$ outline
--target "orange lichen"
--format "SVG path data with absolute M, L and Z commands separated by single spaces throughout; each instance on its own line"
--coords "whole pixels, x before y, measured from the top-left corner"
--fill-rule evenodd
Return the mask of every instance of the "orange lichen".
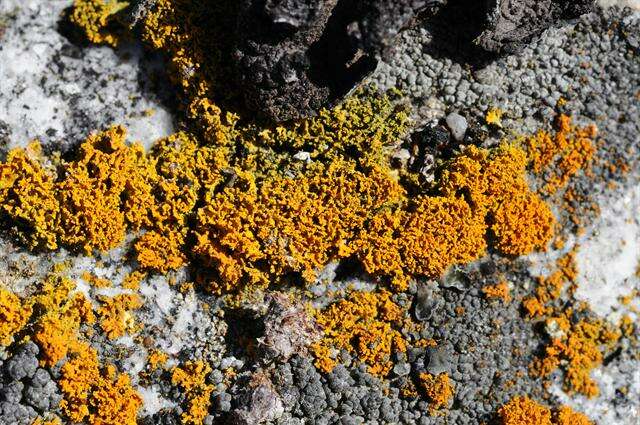
M 228 291 L 245 282 L 253 286 L 266 284 L 270 275 L 281 275 L 291 272 L 300 272 L 307 281 L 313 280 L 316 271 L 333 259 L 343 258 L 352 254 L 354 250 L 353 242 L 358 231 L 375 210 L 397 202 L 402 198 L 403 192 L 399 185 L 385 173 L 378 173 L 368 176 L 343 163 L 335 162 L 328 167 L 298 178 L 279 178 L 265 181 L 261 188 L 249 187 L 247 191 L 239 188 L 229 188 L 213 198 L 198 212 L 197 242 L 193 250 L 209 265 L 218 270 L 221 282 L 214 282 L 211 289 L 217 292 Z
M 119 12 L 127 7 L 129 3 L 116 0 L 75 0 L 70 17 L 71 22 L 81 28 L 89 41 L 96 44 L 105 44 L 113 46 L 117 46 L 122 35 L 112 29 L 114 17 Z
M 0 164 L 0 196 L 4 209 L 12 219 L 25 224 L 19 235 L 32 247 L 58 248 L 59 244 L 81 248 L 87 253 L 91 253 L 94 249 L 107 250 L 118 246 L 124 239 L 127 217 L 135 229 L 140 218 L 131 216 L 127 206 L 144 204 L 144 198 L 149 196 L 150 187 L 146 184 L 150 164 L 143 164 L 143 147 L 136 145 L 130 147 L 125 144 L 126 131 L 121 127 L 114 127 L 104 132 L 93 134 L 82 144 L 76 160 L 63 166 L 63 179 L 58 180 L 57 171 L 47 166 L 46 160 L 39 155 L 39 145 L 33 144 L 26 150 L 18 149 L 10 152 L 6 163 Z
M 168 359 L 168 355 L 164 352 L 159 350 L 154 350 L 147 356 L 147 362 L 151 370 L 154 371 L 164 366 Z
M 135 249 L 137 253 L 137 259 L 140 266 L 146 269 L 156 270 L 165 273 L 170 270 L 175 270 L 186 264 L 187 258 L 182 250 L 184 242 L 184 237 L 181 232 L 173 232 L 161 233 L 153 231 L 149 231 L 140 237 L 135 244 Z
M 589 166 L 593 159 L 596 148 L 593 140 L 597 134 L 597 129 L 594 124 L 583 128 L 578 128 L 572 125 L 571 118 L 566 115 L 562 114 L 557 117 L 556 124 L 557 130 L 554 136 L 545 131 L 540 131 L 533 136 L 526 139 L 525 144 L 531 163 L 532 168 L 535 173 L 541 173 L 545 170 L 549 170 L 545 178 L 547 183 L 543 189 L 544 193 L 551 194 L 563 189 L 571 178 L 581 170 Z
M 535 296 L 526 297 L 523 301 L 523 308 L 527 311 L 529 318 L 539 317 L 550 313 L 551 309 L 547 304 L 559 298 L 567 284 L 575 282 L 577 275 L 577 267 L 575 261 L 575 257 L 578 247 L 574 246 L 572 249 L 562 256 L 556 262 L 555 269 L 548 277 L 540 276 L 536 279 L 538 284 L 536 288 Z
M 112 283 L 109 279 L 101 278 L 89 272 L 82 272 L 81 278 L 92 286 L 96 288 L 107 288 L 112 286 Z
M 190 361 L 179 367 L 175 367 L 172 372 L 172 383 L 182 388 L 185 393 L 188 403 L 187 409 L 182 413 L 181 418 L 183 424 L 196 425 L 202 424 L 205 417 L 207 416 L 210 405 L 211 394 L 215 388 L 213 385 L 207 383 L 206 379 L 211 371 L 211 367 L 205 361 Z
M 31 248 L 43 248 L 54 249 L 58 248 L 59 202 L 55 195 L 55 182 L 54 173 L 45 164 L 40 145 L 34 141 L 25 149 L 15 149 L 9 152 L 6 161 L 0 164 L 0 209 L 10 217 L 18 225 L 17 236 L 21 239 Z
M 545 348 L 543 357 L 536 359 L 531 365 L 530 371 L 533 376 L 547 377 L 555 370 L 561 367 L 565 370 L 564 389 L 570 393 L 579 393 L 591 398 L 599 395 L 599 390 L 595 381 L 590 376 L 592 371 L 602 364 L 605 350 L 613 346 L 621 336 L 620 332 L 601 320 L 584 319 L 574 323 L 570 321 L 573 310 L 569 309 L 560 316 L 547 319 L 547 327 L 551 332 L 551 340 Z
M 543 303 L 541 303 L 539 299 L 535 297 L 526 297 L 522 303 L 523 307 L 527 314 L 529 318 L 535 318 L 533 317 L 543 316 L 550 312 L 550 308 L 546 307 Z
M 53 275 L 47 278 L 39 294 L 34 297 L 33 302 L 40 314 L 34 321 L 34 328 L 33 339 L 40 347 L 40 356 L 43 364 L 49 366 L 55 365 L 67 355 L 71 346 L 78 340 L 81 323 L 93 323 L 94 317 L 91 305 L 82 292 L 74 292 L 75 284 L 67 278 Z
M 13 340 L 13 336 L 25 326 L 32 314 L 32 307 L 28 301 L 23 301 L 15 294 L 1 286 L 0 287 L 0 345 L 9 345 Z
M 32 339 L 39 345 L 41 362 L 46 366 L 54 366 L 60 361 L 66 358 L 60 369 L 60 378 L 57 382 L 63 396 L 60 406 L 62 412 L 72 422 L 83 422 L 92 425 L 136 425 L 136 415 L 143 402 L 131 385 L 129 377 L 124 374 L 118 374 L 112 364 L 103 368 L 99 365 L 96 351 L 82 340 L 81 325 L 93 323 L 95 319 L 91 305 L 83 293 L 75 291 L 75 284 L 70 280 L 62 276 L 54 274 L 47 278 L 37 292 L 29 298 L 25 305 L 32 306 L 31 325 L 34 329 Z M 0 289 L 0 301 L 5 296 Z
M 499 425 L 591 425 L 592 423 L 585 415 L 576 412 L 567 406 L 562 406 L 553 412 L 548 408 L 525 396 L 517 396 L 498 409 Z
M 358 255 L 368 273 L 393 276 L 393 286 L 400 291 L 406 289 L 409 275 L 422 275 L 437 277 L 443 274 L 451 265 L 470 262 L 484 254 L 486 247 L 485 235 L 486 229 L 482 216 L 476 216 L 469 205 L 462 199 L 438 197 L 423 197 L 415 201 L 415 206 L 408 211 L 399 210 L 383 212 L 372 219 L 358 241 L 359 246 Z
M 135 291 L 139 289 L 141 281 L 146 277 L 146 274 L 147 273 L 135 270 L 127 274 L 123 280 L 122 284 L 122 288 Z
M 346 299 L 334 303 L 324 310 L 316 312 L 316 321 L 323 330 L 323 337 L 319 342 L 312 344 L 312 350 L 316 359 L 315 366 L 326 372 L 330 372 L 336 364 L 333 348 L 344 349 L 356 356 L 364 363 L 368 365 L 369 372 L 377 376 L 386 376 L 392 367 L 391 356 L 392 352 L 405 352 L 407 343 L 397 329 L 402 325 L 403 312 L 399 306 L 392 301 L 390 293 L 384 290 L 376 293 L 364 292 L 355 292 Z
M 502 109 L 496 108 L 491 108 L 487 113 L 485 117 L 485 120 L 487 124 L 489 124 L 494 125 L 498 127 L 502 127 L 502 123 L 501 121 L 503 113 Z
M 56 417 L 52 418 L 54 419 L 48 419 L 38 418 L 31 424 L 34 425 L 62 425 L 62 423 L 60 419 Z
M 142 302 L 139 296 L 135 294 L 121 294 L 111 297 L 100 297 L 102 305 L 97 312 L 100 317 L 100 326 L 110 340 L 121 337 L 127 332 L 135 329 L 135 322 L 130 310 L 138 309 L 142 306 Z
M 448 407 L 450 402 L 454 395 L 453 387 L 449 379 L 448 374 L 442 373 L 436 376 L 429 373 L 422 373 L 419 377 L 419 384 L 421 389 L 424 393 L 429 403 L 430 410 L 433 411 Z
M 129 146 L 125 143 L 126 131 L 123 127 L 115 126 L 104 132 L 92 134 L 80 147 L 78 158 L 66 167 L 66 177 L 59 185 L 58 191 L 61 202 L 61 224 L 60 239 L 66 245 L 82 247 L 86 253 L 90 253 L 95 249 L 102 251 L 117 247 L 124 239 L 127 221 L 135 229 L 147 219 L 145 215 L 133 215 L 131 211 L 149 202 L 151 188 L 147 181 L 154 176 L 152 164 L 147 161 L 142 146 L 137 144 Z
M 138 411 L 142 404 L 142 400 L 131 384 L 130 379 L 128 375 L 117 372 L 115 366 L 111 365 L 102 368 L 98 361 L 96 350 L 92 348 L 82 341 L 72 345 L 72 358 L 63 365 L 60 372 L 61 376 L 58 382 L 59 387 L 64 397 L 60 404 L 61 411 L 73 422 L 86 422 L 91 425 L 135 425 Z
M 506 254 L 517 255 L 526 254 L 536 249 L 544 248 L 553 235 L 554 218 L 546 204 L 529 190 L 526 180 L 526 156 L 524 151 L 509 145 L 503 145 L 492 151 L 471 147 L 452 161 L 444 172 L 439 187 L 442 196 L 420 197 L 413 200 L 406 209 L 382 212 L 371 219 L 361 237 L 359 255 L 368 273 L 392 276 L 395 287 L 399 289 L 406 287 L 408 274 L 438 277 L 454 264 L 467 263 L 484 255 L 487 245 L 486 234 L 489 229 L 494 232 L 497 248 Z M 489 228 L 486 223 L 493 223 Z
M 492 228 L 497 239 L 496 248 L 503 253 L 509 255 L 519 255 L 532 252 L 537 249 L 543 248 L 552 237 L 555 219 L 548 205 L 535 194 L 530 192 L 515 197 L 504 203 L 502 207 L 497 210 L 494 216 L 495 223 Z
M 548 408 L 537 403 L 527 397 L 518 396 L 509 401 L 507 404 L 499 408 L 498 415 L 502 425 L 553 425 L 551 421 L 551 412 Z
M 471 147 L 454 159 L 444 172 L 439 186 L 440 196 L 421 196 L 409 201 L 402 188 L 379 158 L 357 164 L 331 149 L 348 142 L 343 141 L 321 153 L 332 160 L 331 165 L 310 164 L 304 172 L 285 177 L 270 175 L 258 182 L 255 173 L 228 166 L 226 147 L 200 146 L 191 135 L 180 133 L 159 141 L 148 156 L 139 145 L 126 146 L 124 128 L 114 127 L 108 131 L 90 136 L 82 146 L 77 160 L 64 165 L 64 178 L 47 189 L 58 203 L 58 222 L 52 229 L 55 243 L 82 247 L 87 252 L 110 249 L 121 243 L 127 230 L 147 229 L 134 245 L 141 268 L 166 272 L 187 264 L 186 239 L 193 232 L 195 243 L 191 251 L 218 272 L 218 279 L 209 280 L 209 289 L 219 293 L 231 291 L 243 286 L 260 287 L 290 272 L 298 272 L 308 281 L 313 280 L 316 272 L 330 261 L 353 256 L 359 258 L 369 273 L 390 277 L 394 288 L 404 291 L 411 276 L 439 277 L 452 265 L 473 261 L 486 253 L 486 231 L 493 230 L 497 248 L 506 254 L 520 255 L 544 247 L 552 235 L 553 217 L 545 203 L 529 190 L 525 177 L 526 157 L 523 151 L 507 144 L 490 151 Z M 307 129 L 309 141 L 320 140 L 320 130 L 330 124 L 318 121 Z M 293 130 L 282 129 L 272 134 L 293 138 Z M 376 134 L 381 141 L 389 138 L 388 130 L 379 129 Z M 220 190 L 220 184 L 229 176 L 233 182 Z M 190 228 L 188 219 L 197 216 L 195 229 Z M 7 179 L 10 193 L 15 180 Z
M 490 299 L 501 299 L 505 303 L 509 303 L 511 300 L 510 287 L 506 280 L 502 280 L 494 285 L 488 285 L 482 288 L 482 291 L 485 296 Z
M 575 411 L 567 406 L 562 406 L 554 412 L 553 417 L 553 423 L 556 425 L 593 425 L 593 422 L 585 415 L 581 413 Z

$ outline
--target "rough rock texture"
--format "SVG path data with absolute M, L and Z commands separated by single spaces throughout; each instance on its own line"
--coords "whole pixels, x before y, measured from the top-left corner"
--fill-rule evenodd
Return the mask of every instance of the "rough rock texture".
M 575 18 L 591 9 L 595 0 L 570 1 L 566 0 L 495 0 L 484 2 L 473 0 L 448 1 L 444 0 L 357 0 L 243 0 L 231 8 L 236 21 L 232 36 L 233 44 L 222 54 L 230 58 L 233 77 L 244 107 L 259 117 L 270 120 L 283 121 L 314 115 L 320 108 L 335 105 L 375 70 L 379 62 L 389 57 L 397 43 L 399 34 L 419 22 L 431 30 L 436 37 L 451 43 L 455 47 L 445 54 L 452 56 L 464 55 L 477 62 L 494 58 L 495 54 L 517 51 L 545 29 L 559 21 Z M 136 0 L 125 18 L 132 26 L 155 4 L 155 0 Z
M 376 68 L 377 59 L 387 53 L 399 31 L 407 26 L 427 2 L 420 0 L 395 2 L 381 1 L 295 0 L 282 1 L 272 0 L 262 1 L 244 0 L 238 13 L 237 44 L 233 53 L 234 66 L 237 70 L 238 84 L 242 88 L 247 108 L 269 118 L 281 121 L 311 115 L 323 106 L 333 105 Z
M 490 0 L 487 7 L 488 17 L 487 27 L 478 38 L 476 42 L 486 50 L 496 52 L 511 52 L 515 51 L 530 41 L 533 36 L 537 35 L 552 24 L 563 19 L 573 19 L 591 10 L 595 2 L 594 0 Z
M 247 108 L 267 118 L 280 121 L 312 115 L 321 107 L 333 105 L 375 69 L 379 60 L 388 56 L 396 43 L 398 34 L 419 20 L 424 20 L 446 38 L 459 37 L 458 42 L 477 52 L 479 47 L 487 52 L 500 53 L 517 50 L 550 25 L 562 19 L 574 18 L 588 11 L 594 5 L 594 0 L 569 1 L 565 0 L 496 0 L 488 2 L 468 1 L 385 0 L 369 1 L 308 0 L 264 1 L 247 0 L 242 3 L 238 15 L 238 40 L 232 57 Z
M 264 331 L 263 336 L 257 339 L 262 351 L 261 355 L 267 360 L 274 360 L 285 361 L 295 354 L 304 353 L 309 345 L 320 337 L 321 333 L 317 326 L 302 305 L 293 301 L 284 294 L 276 292 L 270 295 L 269 307 L 265 316 L 262 320 L 264 324 Z
M 530 258 L 504 263 L 492 257 L 463 271 L 462 278 L 415 283 L 406 294 L 399 294 L 396 301 L 425 326 L 414 337 L 442 340 L 440 347 L 412 348 L 405 358 L 394 359 L 395 365 L 388 379 L 374 378 L 350 355 L 328 375 L 318 371 L 308 356 L 276 357 L 266 387 L 248 385 L 259 363 L 226 329 L 236 325 L 234 316 L 224 315 L 213 295 L 179 291 L 180 283 L 191 281 L 183 274 L 150 277 L 141 283 L 140 293 L 146 303 L 135 316 L 144 328 L 139 337 L 113 341 L 91 340 L 103 358 L 113 360 L 121 371 L 128 373 L 144 401 L 139 420 L 142 424 L 179 424 L 184 398 L 164 371 L 149 372 L 145 365 L 149 347 L 169 354 L 168 369 L 187 360 L 205 359 L 212 369 L 206 381 L 215 387 L 206 423 L 225 423 L 233 413 L 255 420 L 271 418 L 273 424 L 477 424 L 491 419 L 492 411 L 514 394 L 539 394 L 543 389 L 541 383 L 526 376 L 528 365 L 540 342 L 532 324 L 521 320 L 518 299 L 534 290 L 536 272 L 529 269 Z M 419 124 L 435 124 L 414 136 L 420 154 L 399 156 L 428 179 L 440 146 L 456 146 L 443 118 L 454 111 L 468 120 L 467 139 L 491 107 L 503 108 L 502 131 L 496 129 L 488 143 L 506 134 L 526 134 L 548 124 L 558 99 L 565 98 L 573 113 L 598 126 L 604 143 L 600 151 L 606 160 L 613 151 L 622 152 L 637 182 L 637 161 L 640 144 L 639 110 L 640 64 L 638 57 L 639 12 L 614 9 L 586 15 L 574 23 L 548 30 L 521 51 L 502 57 L 477 70 L 450 55 L 458 46 L 437 38 L 425 24 L 401 34 L 395 52 L 381 63 L 371 80 L 385 88 L 400 87 L 408 96 Z M 171 130 L 171 115 L 160 107 L 153 90 L 144 90 L 148 73 L 140 48 L 109 49 L 74 45 L 60 33 L 57 23 L 60 12 L 71 3 L 66 0 L 1 0 L 0 5 L 0 34 L 5 21 L 4 36 L 0 36 L 0 121 L 0 144 L 24 146 L 32 137 L 41 137 L 55 147 L 65 147 L 88 131 L 114 122 L 124 122 L 146 143 Z M 606 184 L 596 187 L 587 181 L 580 192 L 598 197 L 605 221 L 588 228 L 577 257 L 581 274 L 577 295 L 598 310 L 619 305 L 617 297 L 638 284 L 635 274 L 638 250 L 634 249 L 638 223 L 627 215 L 637 210 L 638 186 L 621 186 L 611 199 Z M 18 345 L 0 353 L 0 424 L 31 424 L 39 412 L 56 409 L 59 399 L 54 372 L 38 367 L 31 347 Z M 551 402 L 564 402 L 588 414 L 598 424 L 637 425 L 639 393 L 637 349 L 625 349 L 593 373 L 603 393 L 592 401 L 569 395 L 553 384 Z M 121 268 L 117 250 L 98 258 L 78 257 L 62 252 L 51 255 L 30 254 L 5 239 L 0 239 L 0 280 L 13 290 L 28 294 L 54 264 L 71 259 L 68 275 L 77 282 L 85 270 L 114 281 L 116 287 L 98 290 L 82 287 L 94 302 L 97 293 L 115 294 L 128 267 Z M 456 388 L 453 409 L 432 417 L 423 398 L 402 397 L 400 387 L 422 372 L 448 371 Z M 334 300 L 345 286 L 371 291 L 376 281 L 341 270 L 313 288 L 312 300 Z M 480 290 L 493 273 L 503 273 L 514 286 L 512 304 L 486 300 Z M 265 326 L 277 331 L 286 308 L 277 308 L 258 319 Z M 593 172 L 613 182 L 621 177 L 598 165 Z M 234 369 L 246 385 L 230 386 L 226 370 Z M 140 110 L 158 108 L 155 117 L 141 117 Z M 628 240 L 622 251 L 615 241 Z M 248 326 L 237 330 L 249 336 Z

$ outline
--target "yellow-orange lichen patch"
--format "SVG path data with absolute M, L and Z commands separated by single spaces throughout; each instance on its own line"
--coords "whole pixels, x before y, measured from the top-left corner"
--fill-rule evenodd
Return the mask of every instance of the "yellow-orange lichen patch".
M 9 152 L 6 161 L 0 164 L 0 209 L 18 224 L 17 235 L 22 240 L 31 248 L 41 248 L 54 249 L 58 248 L 59 202 L 55 194 L 55 176 L 52 170 L 45 166 L 40 145 L 36 142 L 32 142 L 26 149 L 15 149 Z
M 135 322 L 130 310 L 138 309 L 142 306 L 142 302 L 140 298 L 137 294 L 121 294 L 111 297 L 101 297 L 101 306 L 97 312 L 100 317 L 100 326 L 110 340 L 121 337 L 127 332 L 135 329 Z
M 148 231 L 139 238 L 135 244 L 135 248 L 137 255 L 136 259 L 142 268 L 147 269 L 156 270 L 165 273 L 171 270 L 176 270 L 185 265 L 187 261 L 187 258 L 183 251 L 184 237 L 183 233 L 179 231 L 170 231 L 163 233 L 152 231 Z
M 182 388 L 185 393 L 188 405 L 186 410 L 182 413 L 181 418 L 183 424 L 194 425 L 201 425 L 209 410 L 211 394 L 215 387 L 205 381 L 212 368 L 205 362 L 201 360 L 199 361 L 190 361 L 179 367 L 175 367 L 172 372 L 172 383 Z
M 120 40 L 121 36 L 117 31 L 112 30 L 114 17 L 119 12 L 128 6 L 129 2 L 114 0 L 75 0 L 70 17 L 71 21 L 82 30 L 89 41 L 96 44 L 105 44 L 113 46 L 117 46 Z
M 486 227 L 482 216 L 475 215 L 471 207 L 462 199 L 439 197 L 422 197 L 415 201 L 413 206 L 407 211 L 403 210 L 387 211 L 373 217 L 368 223 L 358 242 L 358 256 L 369 273 L 389 276 L 393 277 L 392 286 L 398 290 L 405 290 L 410 275 L 425 275 L 431 277 L 439 277 L 452 265 L 473 261 L 483 255 L 486 249 L 485 233 Z
M 575 411 L 567 406 L 562 406 L 554 412 L 553 415 L 553 423 L 556 425 L 593 425 L 593 422 L 585 415 L 581 413 Z
M 52 366 L 66 358 L 60 369 L 60 378 L 57 382 L 63 396 L 60 406 L 62 413 L 72 422 L 82 422 L 91 425 L 136 425 L 137 410 L 142 406 L 142 400 L 133 388 L 127 375 L 117 373 L 113 365 L 99 366 L 96 350 L 81 339 L 80 328 L 82 324 L 90 324 L 94 322 L 92 306 L 83 293 L 75 291 L 75 284 L 70 280 L 60 275 L 51 275 L 42 284 L 37 293 L 30 297 L 27 305 L 33 306 L 30 320 L 34 330 L 32 338 L 39 345 L 41 361 L 45 366 Z
M 0 345 L 8 345 L 13 341 L 13 336 L 25 326 L 32 314 L 32 308 L 29 302 L 21 300 L 18 296 L 0 285 Z
M 56 417 L 52 418 L 54 419 L 48 419 L 38 418 L 30 425 L 62 425 L 62 423 L 60 419 Z
M 148 161 L 140 144 L 126 145 L 126 130 L 119 125 L 102 132 L 90 135 L 80 147 L 78 158 L 65 167 L 66 175 L 58 189 L 61 202 L 61 223 L 60 240 L 67 245 L 81 247 L 89 254 L 95 249 L 103 251 L 116 247 L 125 239 L 127 221 L 135 228 L 147 219 L 146 214 L 132 216 L 127 206 L 132 205 L 139 206 L 151 203 L 149 179 L 154 177 L 153 164 Z
M 462 197 L 470 203 L 476 213 L 486 217 L 496 238 L 496 248 L 505 254 L 512 255 L 523 255 L 544 248 L 553 235 L 553 227 L 555 220 L 546 203 L 530 190 L 526 180 L 527 157 L 523 150 L 512 145 L 504 144 L 494 150 L 484 150 L 471 147 L 462 155 L 456 158 L 444 173 L 441 185 L 444 195 Z
M 122 288 L 136 291 L 139 289 L 141 281 L 146 277 L 146 273 L 141 271 L 136 270 L 127 274 L 124 278 L 122 284 Z
M 543 316 L 550 313 L 551 309 L 548 305 L 550 302 L 559 298 L 567 284 L 574 282 L 577 276 L 577 267 L 575 261 L 575 257 L 578 247 L 576 246 L 556 260 L 555 269 L 549 276 L 541 276 L 537 278 L 537 286 L 535 292 L 535 296 L 526 297 L 523 301 L 523 306 L 529 317 L 532 318 Z
M 422 373 L 419 377 L 419 381 L 420 387 L 429 402 L 429 406 L 432 411 L 448 407 L 450 402 L 454 395 L 453 386 L 450 381 L 448 374 L 442 373 L 436 376 L 429 373 Z
M 498 127 L 502 127 L 502 116 L 504 112 L 501 109 L 497 108 L 491 108 L 487 113 L 485 117 L 485 120 L 487 124 L 489 124 L 494 125 Z
M 591 425 L 592 423 L 585 415 L 576 412 L 567 406 L 562 406 L 553 412 L 548 408 L 525 396 L 517 396 L 512 399 L 506 404 L 502 406 L 498 409 L 499 425 Z
M 543 189 L 543 193 L 552 194 L 565 187 L 570 179 L 580 171 L 590 165 L 595 154 L 596 148 L 593 140 L 597 134 L 597 129 L 594 124 L 583 128 L 574 127 L 569 116 L 562 114 L 556 118 L 556 132 L 552 135 L 545 131 L 540 131 L 533 136 L 526 138 L 525 144 L 533 171 L 538 174 L 548 169 L 548 173 L 545 177 L 547 183 Z
M 33 298 L 34 305 L 40 313 L 38 317 L 34 318 L 34 328 L 33 339 L 40 347 L 40 355 L 42 363 L 48 366 L 53 366 L 66 357 L 71 346 L 78 340 L 81 323 L 93 323 L 94 317 L 91 305 L 82 292 L 74 292 L 75 284 L 69 279 L 59 276 L 50 276 L 45 281 L 39 294 Z
M 316 319 L 318 324 L 323 330 L 323 337 L 319 342 L 312 344 L 312 350 L 316 358 L 315 366 L 326 372 L 330 372 L 336 364 L 334 349 L 344 349 L 358 357 L 362 362 L 368 365 L 369 372 L 377 376 L 386 376 L 392 367 L 391 356 L 393 352 L 406 352 L 406 342 L 397 329 L 402 325 L 403 314 L 402 310 L 391 298 L 391 293 L 384 291 L 374 293 L 366 292 L 355 292 L 346 299 L 334 303 L 324 310 L 316 312 Z
M 156 370 L 164 366 L 168 360 L 168 356 L 165 352 L 158 350 L 154 350 L 147 356 L 147 363 L 152 371 Z
M 300 272 L 307 281 L 313 280 L 316 271 L 333 259 L 343 258 L 351 255 L 354 249 L 353 242 L 358 231 L 375 210 L 400 201 L 404 192 L 391 177 L 382 172 L 367 176 L 345 163 L 336 162 L 303 177 L 267 180 L 260 188 L 253 187 L 246 190 L 231 187 L 213 198 L 198 212 L 197 242 L 193 250 L 220 273 L 221 284 L 214 283 L 212 289 L 218 292 L 229 291 L 244 282 L 254 286 L 267 284 L 269 275 L 281 275 L 291 272 Z
M 72 345 L 72 358 L 63 365 L 60 372 L 61 376 L 58 382 L 59 387 L 64 397 L 60 404 L 62 412 L 73 422 L 86 422 L 91 425 L 135 425 L 138 411 L 142 404 L 142 400 L 131 384 L 129 376 L 118 372 L 113 364 L 101 367 L 98 361 L 96 350 L 92 348 L 83 342 L 78 342 Z
M 86 271 L 82 273 L 81 278 L 85 281 L 92 286 L 96 288 L 107 288 L 113 286 L 112 282 L 109 279 L 101 278 L 89 272 Z
M 545 247 L 553 235 L 553 227 L 555 223 L 555 219 L 547 203 L 534 193 L 528 192 L 515 197 L 504 203 L 495 213 L 494 218 L 495 222 L 492 227 L 497 240 L 495 247 L 504 254 L 511 255 L 519 255 L 532 252 L 537 249 Z
M 547 327 L 551 332 L 551 340 L 545 348 L 543 356 L 535 360 L 531 365 L 530 371 L 533 376 L 548 377 L 556 368 L 561 368 L 565 371 L 564 382 L 564 389 L 569 393 L 579 393 L 591 398 L 599 395 L 599 389 L 596 383 L 591 377 L 591 372 L 597 367 L 601 365 L 604 357 L 604 350 L 610 349 L 618 340 L 621 336 L 620 332 L 601 320 L 583 319 L 575 323 L 571 323 L 572 308 L 560 316 L 547 319 Z
M 551 421 L 551 411 L 546 407 L 539 404 L 527 397 L 518 396 L 509 401 L 508 403 L 498 409 L 498 415 L 502 425 L 553 425 Z
M 537 195 L 530 191 L 526 181 L 526 152 L 511 145 L 503 145 L 491 151 L 470 146 L 464 153 L 453 159 L 444 172 L 440 184 L 441 196 L 417 197 L 405 208 L 382 212 L 371 219 L 361 237 L 358 254 L 369 273 L 386 275 L 394 277 L 394 288 L 405 289 L 409 275 L 441 276 L 451 265 L 470 262 L 484 255 L 487 246 L 486 233 L 490 228 L 495 235 L 496 247 L 505 254 L 518 255 L 529 253 L 536 249 L 544 248 L 553 235 L 554 218 L 549 208 Z M 486 223 L 493 223 L 489 228 Z
M 128 221 L 134 229 L 147 217 L 134 216 L 128 206 L 146 205 L 151 195 L 148 179 L 154 177 L 152 163 L 146 162 L 142 147 L 138 145 L 129 146 L 125 145 L 126 131 L 121 127 L 114 127 L 106 131 L 91 135 L 80 147 L 77 160 L 62 165 L 61 173 L 63 178 L 59 181 L 56 171 L 47 166 L 46 159 L 39 155 L 39 145 L 33 143 L 28 149 L 18 149 L 9 153 L 7 161 L 0 165 L 0 197 L 4 211 L 13 219 L 23 225 L 18 234 L 32 247 L 58 248 L 59 244 L 81 248 L 88 254 L 95 249 L 106 250 L 116 247 L 123 241 Z
M 501 299 L 505 303 L 509 303 L 511 300 L 511 289 L 508 282 L 502 279 L 501 281 L 493 285 L 488 285 L 482 288 L 483 295 L 489 299 Z

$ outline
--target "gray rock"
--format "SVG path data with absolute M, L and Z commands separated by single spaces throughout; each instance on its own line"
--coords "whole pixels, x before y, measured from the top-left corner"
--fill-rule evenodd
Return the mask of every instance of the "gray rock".
M 427 352 L 425 356 L 425 367 L 426 371 L 433 375 L 438 375 L 442 373 L 448 373 L 450 370 L 450 359 L 449 361 L 451 355 L 445 346 L 440 346 L 436 347 L 431 347 L 427 348 Z
M 446 122 L 448 127 L 451 131 L 451 133 L 455 140 L 459 141 L 463 140 L 467 130 L 468 126 L 467 120 L 461 115 L 457 113 L 450 113 L 446 118 Z

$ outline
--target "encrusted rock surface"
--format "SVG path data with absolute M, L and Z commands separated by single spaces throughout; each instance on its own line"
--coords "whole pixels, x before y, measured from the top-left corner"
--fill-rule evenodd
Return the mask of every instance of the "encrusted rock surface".
M 441 279 L 413 281 L 407 291 L 392 298 L 424 327 L 401 330 L 408 338 L 440 341 L 438 347 L 415 347 L 397 358 L 388 379 L 375 377 L 349 353 L 340 353 L 341 363 L 330 373 L 319 372 L 306 350 L 317 336 L 304 302 L 322 306 L 343 296 L 345 289 L 372 290 L 378 283 L 367 275 L 343 265 L 327 271 L 322 280 L 292 302 L 281 293 L 266 291 L 243 321 L 214 296 L 188 287 L 192 280 L 187 271 L 143 278 L 138 291 L 146 302 L 134 315 L 143 328 L 140 334 L 111 341 L 96 333 L 89 342 L 128 376 L 144 401 L 139 424 L 178 424 L 189 400 L 171 381 L 171 368 L 191 360 L 204 359 L 212 370 L 205 379 L 212 389 L 205 423 L 336 424 L 476 424 L 493 420 L 496 409 L 514 395 L 546 396 L 541 381 L 527 375 L 529 364 L 541 345 L 536 325 L 523 320 L 518 300 L 533 292 L 540 270 L 563 252 L 552 248 L 549 252 L 513 260 L 492 254 Z M 593 167 L 603 183 L 576 182 L 578 192 L 593 197 L 602 210 L 602 219 L 587 225 L 584 235 L 576 241 L 581 272 L 576 297 L 587 302 L 603 317 L 614 321 L 625 311 L 616 298 L 638 285 L 633 236 L 638 234 L 638 190 L 639 108 L 640 66 L 637 35 L 640 11 L 617 8 L 597 11 L 547 31 L 519 50 L 509 36 L 485 35 L 485 48 L 510 54 L 480 65 L 470 64 L 425 23 L 401 33 L 396 44 L 388 42 L 403 25 L 390 25 L 384 37 L 355 37 L 357 49 L 371 49 L 380 63 L 368 80 L 384 88 L 399 87 L 408 97 L 419 129 L 396 158 L 422 174 L 424 180 L 434 179 L 436 157 L 482 133 L 485 145 L 493 145 L 504 135 L 531 133 L 549 121 L 561 97 L 578 116 L 599 126 L 604 160 L 622 159 L 630 166 L 626 176 L 602 163 Z M 117 49 L 73 44 L 57 22 L 70 1 L 7 0 L 0 2 L 0 152 L 41 137 L 48 149 L 70 151 L 85 134 L 118 121 L 129 126 L 135 138 L 147 143 L 173 131 L 173 117 L 178 114 L 148 76 L 163 63 L 133 43 Z M 117 283 L 132 269 L 122 248 L 95 258 L 62 251 L 53 254 L 31 253 L 3 233 L 0 242 L 0 283 L 21 294 L 30 294 L 54 264 L 65 263 L 66 272 L 94 304 L 102 296 L 125 292 L 123 287 L 93 288 L 80 278 L 85 270 Z M 0 349 L 0 424 L 30 424 L 45 412 L 60 413 L 59 369 L 39 366 L 37 345 L 28 343 Z M 633 346 L 625 346 L 593 374 L 603 393 L 593 400 L 568 395 L 557 382 L 550 389 L 549 403 L 563 402 L 583 411 L 598 423 L 632 425 L 638 421 L 638 360 Z M 401 390 L 423 372 L 449 374 L 456 389 L 452 408 L 433 417 L 424 398 L 407 396 Z M 263 98 L 276 94 L 269 115 L 285 117 L 309 113 L 332 95 L 329 90 L 314 92 L 323 102 L 300 98 L 299 112 L 284 108 L 281 102 L 292 93 L 278 89 L 278 81 L 264 85 Z M 303 26 L 317 1 L 299 13 L 290 13 L 286 1 L 269 1 L 269 12 L 284 33 Z M 486 299 L 481 289 L 499 275 L 513 285 L 510 304 Z M 491 16 L 499 30 L 512 27 L 511 15 L 522 16 L 533 9 L 513 9 Z M 255 41 L 260 28 L 255 28 L 253 41 L 238 49 L 238 60 L 270 51 Z M 146 361 L 153 346 L 170 356 L 165 368 L 151 370 Z M 541 2 L 561 20 L 583 10 Z M 500 127 L 486 125 L 486 113 L 494 107 L 504 111 Z M 358 28 L 380 28 L 379 16 L 361 15 Z M 539 18 L 516 34 L 528 39 L 542 29 Z M 383 9 L 396 3 L 376 2 L 376 8 L 402 17 L 413 12 Z M 467 123 L 464 133 L 461 119 L 446 120 L 454 112 Z M 171 87 L 160 72 L 160 88 Z M 326 0 L 322 7 L 333 7 L 337 1 Z

